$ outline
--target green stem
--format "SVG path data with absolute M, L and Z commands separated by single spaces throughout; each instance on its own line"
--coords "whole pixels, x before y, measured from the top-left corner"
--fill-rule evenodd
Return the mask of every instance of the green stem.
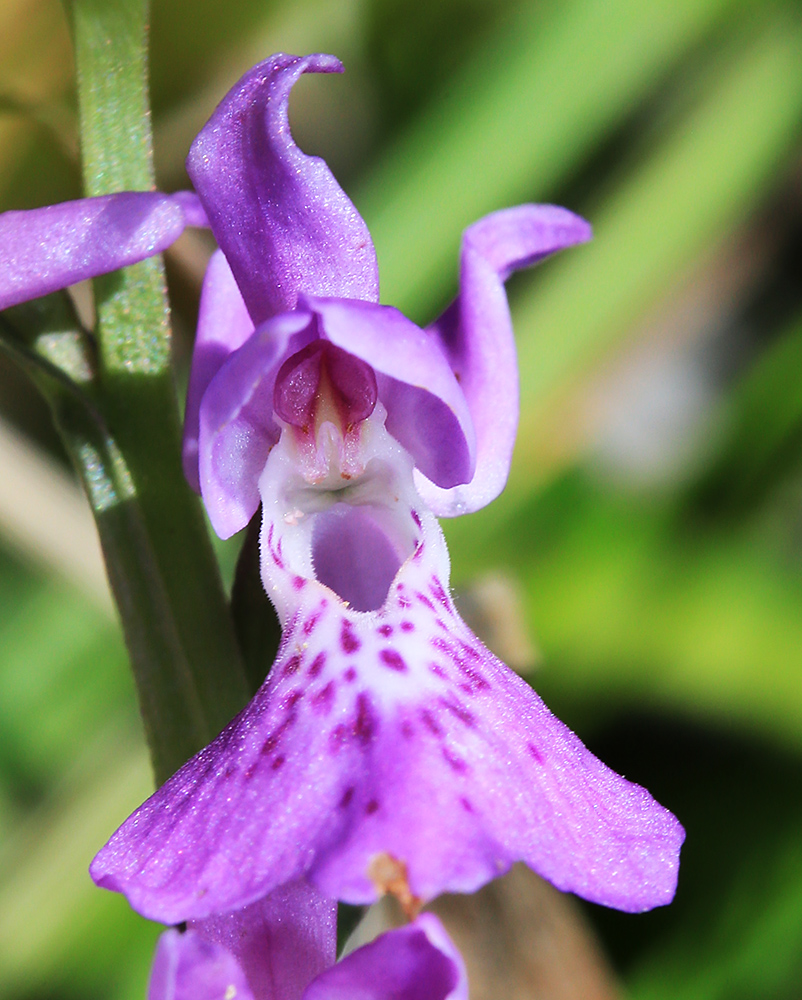
M 96 281 L 98 366 L 93 398 L 104 422 L 104 440 L 86 448 L 86 433 L 72 409 L 57 408 L 58 420 L 90 490 L 137 683 L 157 779 L 162 781 L 216 733 L 247 700 L 248 688 L 216 564 L 198 502 L 185 483 L 180 464 L 180 422 L 170 361 L 170 327 L 162 261 L 156 258 Z M 76 54 L 84 181 L 87 195 L 153 187 L 151 137 L 146 81 L 147 0 L 70 0 Z

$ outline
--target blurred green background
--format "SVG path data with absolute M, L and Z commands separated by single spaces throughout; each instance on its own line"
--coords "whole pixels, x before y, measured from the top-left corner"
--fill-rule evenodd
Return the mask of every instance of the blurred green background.
M 597 753 L 677 813 L 689 832 L 675 905 L 639 918 L 586 908 L 631 997 L 713 1000 L 802 997 L 802 5 L 796 0 L 289 0 L 154 0 L 152 12 L 152 91 L 159 186 L 180 189 L 187 146 L 227 88 L 253 63 L 276 50 L 336 52 L 346 64 L 345 76 L 301 79 L 290 106 L 295 136 L 304 149 L 324 156 L 372 228 L 380 263 L 383 299 L 424 322 L 455 293 L 459 233 L 480 214 L 521 201 L 553 201 L 586 215 L 596 239 L 508 283 L 521 366 L 522 419 L 514 467 L 505 495 L 484 512 L 447 525 L 456 585 L 492 627 L 502 589 L 502 650 Z M 44 407 L 21 373 L 0 354 L 0 995 L 26 1000 L 141 998 L 157 928 L 130 914 L 124 900 L 92 888 L 85 866 L 112 829 L 150 791 L 150 776 L 124 650 L 107 594 L 90 521 Z M 80 195 L 72 58 L 66 19 L 58 0 L 0 0 L 0 209 L 31 207 Z M 198 233 L 185 235 L 168 256 L 179 382 L 185 378 L 200 279 L 211 246 Z M 219 550 L 227 573 L 233 561 L 230 547 Z

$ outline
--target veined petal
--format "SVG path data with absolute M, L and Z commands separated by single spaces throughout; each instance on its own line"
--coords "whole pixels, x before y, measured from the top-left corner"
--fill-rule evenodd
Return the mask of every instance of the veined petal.
M 303 1000 L 430 1000 L 468 1000 L 468 981 L 462 958 L 437 917 L 429 913 L 420 915 L 411 925 L 390 931 L 348 955 L 313 981 L 303 995 Z
M 321 897 L 307 882 L 301 881 L 280 888 L 266 898 L 240 911 L 219 915 L 191 924 L 183 935 L 176 930 L 167 931 L 160 939 L 151 976 L 148 1000 L 270 1000 L 299 1000 L 310 981 L 334 962 L 336 941 L 336 902 Z
M 200 492 L 198 457 L 199 413 L 202 398 L 209 384 L 227 358 L 247 340 L 254 331 L 254 326 L 227 261 L 221 250 L 217 250 L 211 257 L 203 281 L 197 330 L 188 385 L 183 437 L 182 456 L 185 476 L 195 491 Z
M 428 330 L 439 339 L 466 397 L 476 430 L 476 466 L 471 481 L 445 492 L 419 474 L 417 481 L 422 497 L 438 516 L 455 516 L 477 510 L 493 500 L 502 491 L 507 479 L 518 422 L 518 386 L 516 352 L 504 282 L 513 271 L 533 265 L 552 253 L 591 238 L 590 224 L 565 209 L 549 205 L 524 205 L 490 214 L 466 229 L 461 250 L 459 296 Z
M 142 260 L 161 252 L 177 239 L 187 224 L 186 207 L 195 223 L 195 213 L 189 202 L 182 203 L 183 194 L 175 196 L 151 192 L 124 192 L 116 194 L 67 202 L 26 211 L 10 211 L 0 215 L 0 245 L 3 249 L 3 265 L 0 271 L 0 309 L 4 309 Z
M 378 300 L 378 274 L 374 248 L 367 227 L 322 160 L 303 153 L 292 141 L 287 114 L 289 92 L 304 72 L 342 72 L 342 66 L 335 57 L 317 54 L 302 58 L 278 53 L 249 71 L 226 96 L 193 143 L 187 162 L 187 170 L 205 207 L 214 234 L 231 267 L 254 323 L 295 307 L 299 293 Z
M 460 619 L 448 593 L 448 556 L 439 526 L 411 489 L 411 461 L 381 427 L 382 412 L 377 404 L 363 440 L 364 475 L 354 482 L 313 489 L 291 479 L 291 437 L 272 450 L 259 484 L 265 513 L 261 543 L 263 580 L 283 622 L 283 641 L 272 671 L 252 702 L 213 743 L 191 760 L 122 826 L 93 862 L 92 875 L 100 885 L 125 893 L 134 909 L 153 919 L 171 923 L 248 905 L 284 883 L 305 876 L 326 895 L 354 903 L 372 902 L 392 881 L 405 883 L 411 896 L 425 900 L 445 891 L 471 892 L 522 860 L 558 887 L 620 909 L 638 911 L 669 902 L 674 893 L 683 831 L 674 817 L 640 788 L 608 770 L 545 706 L 532 689 L 487 650 Z M 351 517 L 360 519 L 351 537 L 370 558 L 384 537 L 388 551 L 377 561 L 398 569 L 391 581 L 378 582 L 365 610 L 354 610 L 344 589 L 363 568 L 359 553 L 349 555 L 353 571 L 336 580 L 319 572 L 320 556 L 336 546 Z

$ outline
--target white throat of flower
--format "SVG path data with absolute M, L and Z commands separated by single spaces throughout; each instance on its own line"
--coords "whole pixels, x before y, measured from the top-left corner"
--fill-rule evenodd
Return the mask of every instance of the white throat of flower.
M 270 453 L 258 484 L 263 506 L 262 553 L 262 576 L 267 592 L 274 601 L 283 625 L 296 608 L 299 579 L 328 587 L 356 611 L 369 612 L 380 609 L 399 569 L 413 554 L 423 535 L 422 516 L 436 525 L 414 486 L 412 457 L 385 429 L 386 409 L 378 402 L 371 416 L 345 431 L 328 419 L 318 424 L 313 437 L 289 425 L 283 425 L 280 440 Z

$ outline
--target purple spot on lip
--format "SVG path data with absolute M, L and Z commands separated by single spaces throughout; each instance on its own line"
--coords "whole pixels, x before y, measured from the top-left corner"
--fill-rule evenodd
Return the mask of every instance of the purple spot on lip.
M 356 669 L 352 666 L 347 669 L 343 675 L 344 679 L 350 683 L 356 679 L 357 675 Z
M 416 510 L 411 510 L 411 516 L 414 522 L 418 528 L 422 528 L 422 523 L 421 519 L 419 515 Z
M 391 625 L 386 623 L 379 626 L 377 630 L 379 634 L 384 637 L 388 637 L 392 635 L 393 629 Z
M 536 762 L 542 764 L 544 763 L 544 757 L 538 749 L 533 743 L 529 742 L 526 745 L 529 752 Z
M 371 815 L 378 811 L 379 807 L 379 803 L 374 799 L 371 799 L 367 804 L 365 808 L 365 812 L 367 815 Z
M 283 755 L 278 755 L 273 761 L 271 765 L 272 770 L 276 771 L 281 768 L 284 764 L 286 759 Z
M 334 699 L 336 687 L 334 680 L 328 682 L 325 686 L 314 694 L 311 699 L 313 706 L 317 711 L 325 713 L 330 710 Z
M 441 697 L 439 702 L 465 725 L 471 728 L 475 727 L 475 716 L 460 703 L 452 701 L 447 698 Z
M 431 672 L 440 678 L 444 680 L 448 679 L 447 673 L 443 667 L 435 662 L 429 662 L 429 668 Z
M 411 621 L 403 620 L 400 625 L 401 630 L 405 632 L 410 632 L 414 631 L 415 626 Z
M 295 722 L 295 714 L 290 714 L 284 720 L 266 739 L 262 746 L 261 751 L 262 755 L 267 755 L 275 749 L 284 733 Z
M 434 611 L 435 607 L 432 601 L 423 592 L 417 591 L 415 596 L 418 600 L 431 610 Z
M 452 753 L 447 747 L 442 747 L 442 753 L 446 761 L 455 772 L 463 774 L 468 771 L 468 766 L 466 762 Z
M 367 745 L 373 738 L 377 726 L 377 722 L 369 696 L 366 692 L 362 692 L 357 697 L 357 713 L 354 721 L 353 732 L 356 737 L 363 745 Z
M 465 796 L 460 798 L 460 802 L 463 807 L 467 812 L 471 813 L 475 812 L 471 803 Z
M 396 650 L 390 649 L 382 649 L 379 655 L 380 659 L 385 666 L 397 672 L 407 672 L 407 666 L 402 656 Z
M 439 580 L 433 576 L 430 585 L 430 590 L 437 601 L 447 609 L 451 606 L 447 595 Z
M 424 723 L 431 733 L 437 736 L 442 736 L 444 731 L 442 727 L 429 710 L 425 709 L 421 711 L 421 717 Z
M 306 585 L 306 580 L 302 577 L 296 575 L 293 579 L 293 587 L 296 591 L 300 592 Z
M 302 662 L 302 658 L 298 653 L 289 659 L 286 664 L 283 671 L 283 676 L 289 676 L 297 672 Z
M 491 686 L 484 676 L 473 668 L 466 665 L 458 660 L 455 660 L 458 669 L 470 683 L 470 687 L 471 693 L 481 690 L 489 690 Z
M 307 672 L 308 677 L 315 678 L 322 672 L 326 659 L 326 651 L 321 651 L 315 657 Z
M 409 720 L 404 720 L 401 724 L 400 728 L 402 736 L 403 736 L 407 739 L 411 739 L 414 734 L 414 728 Z
M 287 694 L 283 700 L 283 706 L 287 709 L 292 709 L 303 696 L 303 689 L 297 688 Z
M 354 632 L 351 623 L 348 619 L 343 619 L 341 631 L 340 640 L 343 651 L 347 654 L 355 653 L 361 647 L 361 642 Z
M 350 803 L 353 797 L 355 788 L 352 786 L 345 790 L 339 803 L 339 808 L 346 808 Z

